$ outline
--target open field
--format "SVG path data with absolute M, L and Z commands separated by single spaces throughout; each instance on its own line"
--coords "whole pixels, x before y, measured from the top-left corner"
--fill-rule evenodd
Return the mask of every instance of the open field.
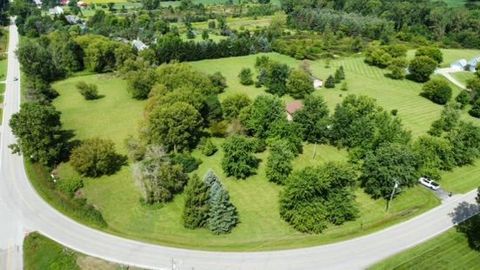
M 480 262 L 480 252 L 471 249 L 468 244 L 468 241 L 464 234 L 456 231 L 456 229 L 451 229 L 432 239 L 406 251 L 400 253 L 371 267 L 370 270 L 390 269 L 394 269 L 398 270 L 403 269 L 433 269 L 437 270 L 442 269 L 478 269 Z
M 389 213 L 385 213 L 385 200 L 373 200 L 359 189 L 356 193 L 361 215 L 358 220 L 339 226 L 331 226 L 322 235 L 308 235 L 297 232 L 280 219 L 278 211 L 278 197 L 281 187 L 265 180 L 264 174 L 265 164 L 261 163 L 256 175 L 240 181 L 225 177 L 220 167 L 222 150 L 210 157 L 205 157 L 197 151 L 192 154 L 204 161 L 196 172 L 202 177 L 210 167 L 218 174 L 229 191 L 233 202 L 239 210 L 241 222 L 230 235 L 215 236 L 203 229 L 197 230 L 184 229 L 181 220 L 184 198 L 183 194 L 178 195 L 173 202 L 157 207 L 144 206 L 139 202 L 140 196 L 132 179 L 130 166 L 126 166 L 117 174 L 96 179 L 86 179 L 83 191 L 89 202 L 100 209 L 109 226 L 107 230 L 113 233 L 133 238 L 175 246 L 217 250 L 259 250 L 298 247 L 343 240 L 375 231 L 407 219 L 436 206 L 439 202 L 430 191 L 417 187 L 407 191 L 395 200 Z M 108 74 L 79 76 L 55 83 L 54 88 L 61 94 L 53 103 L 62 113 L 62 119 L 67 129 L 74 130 L 78 139 L 83 139 L 95 136 L 112 139 L 121 153 L 126 153 L 122 142 L 129 134 L 136 134 L 138 122 L 141 118 L 144 102 L 132 100 L 126 90 L 125 82 Z M 263 93 L 262 89 L 239 86 L 237 76 L 239 70 L 245 65 L 253 66 L 255 56 L 203 61 L 192 64 L 198 68 L 204 67 L 209 73 L 219 69 L 226 76 L 229 87 L 222 97 L 238 91 L 249 91 L 251 97 Z M 324 145 L 317 146 L 317 155 L 312 161 L 314 145 L 305 145 L 303 154 L 294 161 L 296 167 L 319 164 L 331 160 L 346 160 L 346 152 Z M 85 101 L 75 88 L 75 84 L 81 79 L 98 85 L 100 94 L 106 97 L 93 101 Z M 333 70 L 323 68 L 323 63 L 316 62 L 311 65 L 316 74 L 325 76 Z M 60 177 L 67 177 L 75 173 L 68 164 L 63 164 L 59 169 Z M 275 54 L 269 54 L 273 57 L 294 66 L 299 63 L 291 58 Z M 331 107 L 338 101 L 339 90 L 329 90 L 336 99 L 330 102 L 331 96 L 325 95 Z M 353 71 L 356 67 L 351 67 L 342 62 L 345 66 L 348 78 L 353 79 Z M 360 59 L 353 58 L 352 63 L 365 66 Z M 264 161 L 268 155 L 268 151 L 257 156 Z M 223 139 L 215 139 L 214 143 L 220 146 Z M 424 99 L 415 95 L 415 99 L 423 101 Z

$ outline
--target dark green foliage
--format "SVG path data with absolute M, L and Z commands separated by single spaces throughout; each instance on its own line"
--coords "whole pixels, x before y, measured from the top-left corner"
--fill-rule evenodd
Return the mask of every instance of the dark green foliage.
M 335 83 L 339 83 L 343 80 L 345 79 L 345 75 L 344 71 L 343 66 L 341 66 L 335 71 L 334 80 L 335 78 Z
M 83 182 L 81 178 L 75 177 L 70 177 L 68 178 L 62 178 L 56 181 L 56 188 L 65 194 L 66 194 L 71 197 L 73 197 L 76 191 L 83 187 Z
M 393 79 L 399 80 L 404 78 L 406 74 L 406 70 L 408 66 L 408 63 L 406 59 L 402 57 L 400 58 L 393 58 L 388 68 L 390 70 L 390 74 L 388 74 L 389 77 Z
M 269 181 L 279 184 L 284 184 L 286 180 L 290 174 L 293 168 L 292 163 L 292 159 L 294 158 L 294 154 L 289 149 L 288 141 L 284 140 L 276 140 L 271 144 L 270 151 L 270 155 L 267 160 L 266 169 L 266 176 Z
M 301 129 L 299 124 L 295 123 L 296 122 L 289 121 L 285 118 L 281 118 L 272 123 L 271 127 L 268 133 L 268 140 L 269 142 L 277 140 L 285 140 L 286 144 L 291 152 L 296 155 L 302 153 L 302 134 L 298 131 Z
M 301 70 L 293 70 L 290 74 L 286 83 L 287 93 L 291 96 L 296 99 L 303 99 L 307 95 L 311 94 L 315 90 L 313 84 L 312 80 L 308 74 Z
M 480 250 L 480 215 L 477 214 L 469 219 L 468 219 L 457 225 L 456 229 L 467 237 L 469 245 L 470 248 L 477 251 Z
M 65 75 L 65 71 L 53 61 L 52 55 L 48 49 L 40 44 L 35 40 L 28 39 L 21 43 L 17 51 L 18 58 L 22 66 L 22 70 L 28 78 L 34 80 L 38 80 L 47 82 L 51 82 L 57 79 L 61 78 Z
M 312 143 L 317 142 L 326 142 L 328 137 L 328 125 L 330 124 L 329 115 L 329 111 L 327 106 L 325 102 L 321 96 L 312 96 L 310 95 L 305 98 L 303 108 L 294 113 L 293 117 L 293 121 L 299 124 L 303 135 L 303 139 L 307 141 Z
M 184 149 L 188 149 L 196 143 L 200 135 L 200 130 L 203 121 L 200 114 L 192 105 L 182 102 L 178 102 L 167 106 L 158 108 L 154 110 L 149 118 L 148 129 L 148 139 L 150 143 L 163 145 L 168 150 L 178 151 Z
M 469 91 L 465 90 L 462 90 L 457 96 L 455 99 L 460 105 L 462 109 L 463 108 L 472 101 L 472 97 Z
M 250 68 L 242 68 L 242 69 L 238 76 L 242 85 L 251 85 L 254 83 L 253 78 L 253 74 Z
M 210 79 L 213 85 L 213 86 L 217 88 L 217 93 L 221 93 L 227 88 L 227 84 L 226 79 L 220 72 L 216 72 L 211 75 L 209 75 L 209 79 Z
M 200 228 L 205 226 L 208 218 L 209 208 L 209 189 L 206 183 L 199 178 L 198 175 L 193 175 L 185 189 L 185 203 L 183 213 L 183 223 L 185 228 L 193 229 Z
M 408 143 L 410 136 L 409 132 L 405 131 L 399 119 L 390 115 L 377 105 L 374 99 L 364 96 L 348 95 L 336 108 L 331 120 L 330 136 L 334 143 L 339 146 L 354 148 L 357 147 L 366 150 L 376 149 L 380 145 L 384 143 L 396 142 L 401 143 Z
M 440 49 L 436 47 L 421 47 L 416 51 L 415 56 L 426 56 L 434 60 L 439 64 L 443 62 L 443 55 Z
M 148 96 L 152 88 L 156 81 L 155 74 L 152 69 L 142 69 L 144 70 L 133 71 L 129 72 L 127 76 L 127 82 L 128 90 L 132 97 L 136 99 L 146 99 Z
M 82 96 L 87 100 L 92 100 L 97 99 L 99 98 L 98 91 L 98 87 L 94 84 L 87 84 L 86 82 L 82 81 L 81 81 L 76 84 L 76 87 L 79 91 Z
M 205 156 L 210 156 L 216 153 L 218 149 L 216 145 L 214 144 L 213 143 L 211 139 L 207 139 L 202 143 L 201 148 L 202 154 L 207 155 Z
M 224 171 L 227 176 L 232 176 L 238 179 L 244 179 L 246 178 L 255 172 L 258 165 L 258 159 L 253 155 L 254 151 L 253 146 L 247 138 L 239 136 L 232 136 L 227 139 L 223 145 L 224 155 L 223 159 L 221 164 Z
M 202 162 L 199 160 L 195 158 L 189 153 L 184 152 L 186 153 L 174 153 L 170 155 L 170 160 L 172 164 L 176 164 L 181 165 L 185 173 L 189 173 L 195 171 L 199 166 Z
M 448 132 L 454 128 L 458 123 L 460 118 L 460 113 L 459 111 L 454 104 L 447 104 L 444 108 L 441 114 L 440 119 L 434 121 L 428 133 L 434 136 L 439 136 L 444 132 Z
M 334 88 L 335 86 L 335 81 L 334 77 L 330 75 L 326 80 L 324 85 L 326 89 L 327 88 Z
M 210 124 L 218 122 L 222 120 L 223 118 L 223 110 L 221 104 L 217 95 L 209 95 L 211 96 L 207 96 L 204 102 L 203 107 L 201 113 L 205 123 Z
M 222 104 L 224 115 L 226 119 L 232 119 L 236 118 L 240 115 L 240 111 L 251 104 L 251 101 L 249 97 L 245 94 L 234 94 L 236 95 L 231 95 L 226 97 L 222 102 Z
M 411 150 L 409 146 L 398 144 L 387 144 L 382 146 L 381 146 L 375 151 L 367 152 L 362 168 L 361 182 L 365 192 L 369 194 L 374 198 L 383 198 L 387 199 L 391 193 L 396 180 L 402 188 L 414 186 L 418 178 L 418 171 L 419 164 L 417 155 Z
M 447 103 L 451 98 L 452 94 L 452 90 L 448 82 L 443 79 L 433 79 L 424 84 L 421 95 L 429 99 L 435 103 L 443 105 Z
M 301 232 L 310 233 L 321 233 L 328 225 L 328 223 L 339 225 L 349 220 L 353 220 L 358 215 L 358 210 L 355 205 L 354 199 L 353 190 L 357 177 L 352 168 L 347 165 L 338 163 L 328 163 L 316 168 L 308 167 L 300 171 L 296 171 L 292 173 L 286 183 L 285 189 L 280 196 L 280 216 L 297 230 Z
M 471 164 L 480 156 L 480 127 L 475 126 L 471 123 L 467 123 L 460 121 L 458 125 L 454 128 L 447 134 L 447 138 L 452 146 L 455 161 L 457 166 L 461 166 Z
M 110 140 L 96 138 L 84 140 L 81 145 L 73 149 L 70 159 L 70 163 L 75 170 L 82 175 L 90 177 L 98 177 L 104 175 L 110 175 L 118 171 L 125 162 L 126 158 L 116 153 L 115 150 L 114 143 Z
M 435 179 L 439 179 L 440 171 L 443 170 L 451 170 L 455 165 L 455 161 L 453 156 L 453 152 L 452 145 L 446 139 L 438 137 L 426 136 L 422 136 L 417 139 L 413 145 L 413 150 L 419 158 L 420 166 L 419 171 L 421 175 L 425 175 Z
M 480 99 L 477 99 L 475 103 L 473 104 L 471 109 L 469 110 L 469 114 L 474 117 L 479 118 L 480 118 Z
M 36 103 L 23 103 L 19 112 L 13 115 L 9 123 L 13 133 L 17 138 L 17 143 L 10 146 L 14 153 L 21 153 L 26 157 L 35 162 L 39 162 L 45 166 L 53 166 L 65 159 L 69 152 L 69 146 L 67 134 L 61 128 L 60 114 L 53 106 L 47 105 L 43 105 Z
M 188 176 L 184 171 L 183 165 L 175 165 L 170 162 L 167 155 L 165 153 L 161 148 L 151 146 L 147 151 L 143 160 L 135 164 L 133 172 L 135 181 L 141 189 L 144 202 L 148 204 L 167 202 L 173 199 L 174 195 L 182 191 L 184 186 L 188 180 Z
M 253 104 L 248 107 L 244 110 L 241 115 L 241 121 L 249 133 L 259 138 L 266 138 L 271 127 L 274 122 L 279 119 L 286 119 L 285 109 L 282 100 L 276 97 L 271 96 L 267 95 L 259 95 L 255 100 Z
M 279 96 L 284 96 L 287 92 L 287 81 L 289 77 L 290 72 L 290 68 L 286 64 L 282 64 L 275 61 L 271 61 L 265 69 L 266 72 L 265 77 L 263 84 L 267 87 L 266 92 Z
M 251 141 L 252 145 L 253 143 L 254 152 L 257 153 L 261 153 L 265 151 L 267 147 L 267 144 L 265 140 L 263 139 L 256 138 L 252 138 Z
M 408 68 L 410 73 L 409 76 L 412 80 L 419 82 L 424 82 L 428 81 L 435 70 L 437 66 L 437 62 L 429 57 L 427 56 L 418 56 L 411 60 L 411 61 Z

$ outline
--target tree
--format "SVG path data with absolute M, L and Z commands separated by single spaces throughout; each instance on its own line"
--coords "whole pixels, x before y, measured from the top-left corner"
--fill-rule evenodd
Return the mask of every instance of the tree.
M 227 84 L 226 79 L 220 72 L 216 72 L 211 75 L 208 76 L 211 81 L 213 85 L 213 86 L 217 88 L 217 93 L 221 93 L 227 88 Z
M 205 176 L 204 181 L 209 188 L 209 208 L 207 224 L 208 229 L 214 233 L 217 234 L 229 233 L 236 226 L 239 221 L 238 214 L 236 208 L 230 201 L 229 195 L 222 185 L 220 181 L 213 171 L 209 170 Z
M 328 138 L 328 125 L 330 124 L 329 115 L 329 111 L 327 106 L 325 102 L 321 96 L 314 96 L 310 95 L 305 98 L 303 108 L 294 113 L 293 117 L 293 121 L 299 124 L 303 135 L 303 139 L 307 141 L 312 143 L 321 142 L 325 142 Z
M 253 75 L 251 69 L 249 68 L 242 68 L 241 71 L 238 76 L 242 85 L 251 85 L 254 83 L 253 79 Z
M 460 105 L 462 109 L 468 104 L 471 102 L 472 98 L 472 97 L 469 91 L 465 90 L 462 90 L 457 96 L 455 99 Z
M 345 80 L 345 76 L 343 66 L 341 66 L 335 71 L 334 80 L 335 78 L 335 83 L 340 83 L 344 78 Z
M 280 213 L 281 217 L 298 231 L 308 233 L 320 233 L 327 227 L 328 223 L 339 225 L 346 221 L 355 219 L 358 213 L 356 206 L 354 201 L 355 197 L 352 191 L 357 178 L 356 174 L 350 166 L 339 163 L 327 163 L 317 168 L 308 167 L 299 171 L 293 172 L 288 179 L 284 190 L 280 195 Z
M 286 84 L 287 92 L 290 96 L 296 99 L 303 99 L 307 95 L 311 94 L 315 90 L 313 84 L 312 80 L 308 74 L 301 70 L 295 70 L 290 73 Z
M 475 126 L 471 123 L 467 123 L 460 121 L 457 126 L 456 126 L 448 133 L 446 137 L 452 146 L 455 162 L 457 166 L 461 166 L 471 164 L 475 161 L 476 158 L 480 157 L 480 127 Z
M 441 114 L 440 119 L 434 121 L 428 133 L 434 136 L 439 136 L 444 132 L 448 132 L 457 126 L 458 123 L 460 118 L 460 113 L 455 104 L 451 104 L 449 103 L 443 109 Z
M 209 210 L 209 189 L 206 183 L 199 178 L 198 175 L 194 175 L 189 181 L 185 191 L 185 201 L 183 213 L 183 223 L 185 228 L 191 229 L 200 228 L 205 226 L 207 222 Z
M 374 198 L 383 198 L 388 199 L 396 181 L 402 188 L 414 186 L 418 178 L 418 171 L 419 165 L 418 158 L 408 145 L 396 144 L 387 144 L 380 147 L 375 151 L 369 152 L 364 160 L 362 168 L 361 182 L 365 192 L 369 194 Z
M 125 162 L 126 158 L 118 154 L 115 151 L 114 143 L 110 140 L 95 138 L 87 139 L 82 142 L 80 146 L 74 148 L 70 157 L 70 163 L 75 170 L 82 175 L 89 177 L 98 177 L 104 175 L 110 175 L 118 171 Z
M 36 103 L 23 103 L 19 112 L 14 114 L 10 120 L 9 124 L 13 133 L 17 138 L 16 144 L 10 146 L 14 153 L 21 153 L 27 158 L 34 162 L 38 162 L 45 166 L 52 167 L 65 159 L 69 152 L 69 147 L 68 138 L 62 128 L 60 118 L 60 112 L 56 111 L 54 107 L 49 105 L 43 105 Z
M 208 29 L 207 31 L 206 29 L 202 31 L 202 40 L 208 40 L 209 38 L 209 34 Z
M 184 149 L 188 149 L 197 142 L 200 135 L 200 129 L 202 125 L 202 119 L 200 114 L 192 105 L 182 102 L 177 102 L 164 107 L 160 107 L 154 110 L 148 120 L 148 131 L 147 131 L 149 142 L 152 143 L 162 145 L 168 150 L 178 151 Z
M 290 174 L 293 168 L 292 163 L 292 159 L 294 158 L 294 154 L 289 150 L 288 142 L 284 140 L 275 140 L 272 144 L 270 148 L 270 155 L 267 160 L 266 169 L 266 175 L 268 180 L 275 183 L 280 184 L 284 184 L 286 180 Z
M 242 93 L 232 95 L 228 96 L 223 100 L 222 105 L 223 111 L 225 118 L 231 120 L 236 118 L 240 115 L 240 111 L 244 108 L 249 106 L 251 104 L 251 100 L 250 99 L 247 95 Z
M 81 81 L 76 84 L 76 87 L 79 91 L 82 96 L 87 100 L 92 100 L 97 99 L 99 98 L 98 91 L 98 87 L 94 84 L 87 84 L 86 82 L 82 81 Z
M 435 103 L 443 105 L 447 103 L 451 98 L 452 94 L 452 90 L 448 82 L 443 79 L 433 79 L 424 84 L 421 95 L 429 99 Z
M 41 46 L 37 41 L 28 39 L 23 42 L 20 45 L 17 52 L 18 58 L 22 66 L 22 70 L 28 78 L 47 82 L 51 82 L 64 76 L 65 71 L 60 69 L 53 60 L 53 58 L 51 54 L 45 46 Z
M 389 76 L 393 79 L 402 79 L 405 77 L 407 66 L 408 68 L 408 63 L 406 59 L 398 57 L 399 58 L 394 58 L 391 62 L 391 63 L 388 67 L 388 68 L 390 71 L 390 72 Z
M 411 61 L 409 65 L 409 70 L 411 79 L 418 82 L 425 82 L 429 80 L 430 76 L 431 75 L 432 75 L 435 70 L 437 66 L 437 62 L 429 57 L 427 56 L 418 56 L 411 60 Z
M 148 68 L 144 68 L 137 71 L 131 71 L 126 75 L 127 79 L 127 89 L 134 99 L 146 99 L 148 96 L 152 88 L 156 82 L 156 78 L 154 70 Z
M 214 144 L 213 144 L 212 140 L 208 139 L 204 141 L 201 146 L 202 153 L 207 156 L 210 156 L 216 153 L 218 149 L 216 145 Z
M 141 190 L 144 202 L 148 204 L 167 202 L 173 199 L 174 195 L 182 191 L 184 186 L 188 180 L 188 176 L 181 165 L 171 163 L 164 151 L 161 147 L 151 145 L 147 151 L 143 160 L 135 164 L 133 170 L 134 178 Z
M 335 81 L 334 77 L 330 75 L 325 82 L 325 88 L 334 88 L 335 86 Z
M 235 178 L 244 179 L 254 173 L 258 165 L 257 158 L 253 155 L 254 151 L 253 146 L 247 138 L 240 136 L 232 136 L 227 139 L 223 145 L 224 155 L 221 164 L 224 171 L 227 176 L 234 176 Z
M 421 47 L 416 51 L 415 55 L 416 57 L 421 56 L 426 56 L 434 60 L 439 64 L 443 62 L 443 55 L 440 49 L 436 47 Z
M 443 138 L 430 136 L 425 135 L 418 138 L 413 145 L 412 148 L 415 153 L 419 157 L 420 167 L 419 171 L 421 175 L 425 175 L 431 178 L 438 179 L 440 178 L 440 170 L 451 170 L 455 165 L 455 161 L 453 155 L 453 151 L 452 146 L 449 141 Z
M 160 0 L 142 0 L 142 2 L 144 9 L 149 10 L 154 10 L 159 8 L 160 6 Z
M 471 109 L 469 110 L 469 114 L 474 117 L 479 118 L 480 118 L 480 99 L 477 99 L 477 100 L 473 105 Z
M 283 96 L 287 91 L 287 86 L 286 86 L 290 71 L 289 65 L 279 63 L 275 61 L 270 61 L 266 69 L 266 79 L 264 83 L 267 88 L 266 92 L 279 96 Z
M 270 129 L 273 123 L 277 120 L 282 118 L 286 118 L 283 102 L 278 98 L 273 96 L 265 95 L 260 95 L 255 100 L 253 104 L 243 110 L 241 116 L 240 116 L 242 124 L 243 124 L 249 133 L 259 138 L 267 138 Z

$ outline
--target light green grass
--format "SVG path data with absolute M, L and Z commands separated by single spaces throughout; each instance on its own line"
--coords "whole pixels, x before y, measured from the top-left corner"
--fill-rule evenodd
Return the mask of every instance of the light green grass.
M 471 165 L 457 168 L 449 172 L 443 173 L 440 183 L 445 190 L 450 191 L 456 193 L 464 193 L 476 188 L 480 186 L 480 160 Z
M 343 65 L 345 70 L 348 91 L 340 91 L 338 86 L 334 89 L 327 89 L 323 88 L 316 90 L 315 94 L 324 96 L 332 113 L 337 104 L 348 94 L 367 95 L 376 99 L 379 105 L 388 111 L 396 109 L 406 128 L 412 131 L 414 136 L 425 134 L 433 121 L 439 118 L 442 107 L 420 96 L 422 85 L 408 80 L 393 80 L 386 77 L 387 71 L 366 65 L 361 57 L 350 57 L 331 61 L 330 68 L 325 68 L 325 62 L 318 60 L 310 63 L 313 74 L 320 79 L 325 80 L 329 75 L 333 75 L 338 66 Z M 244 93 L 253 98 L 264 92 L 263 88 L 256 88 L 252 86 L 244 86 L 239 83 L 238 74 L 242 68 L 248 67 L 254 70 L 254 65 L 257 54 L 248 56 L 237 57 L 191 62 L 192 66 L 203 72 L 210 73 L 220 71 L 227 79 L 228 89 L 221 95 L 221 99 L 233 93 Z M 269 57 L 295 68 L 299 66 L 300 62 L 290 57 L 274 53 L 268 53 Z M 454 97 L 459 92 L 458 88 L 454 87 Z M 464 115 L 466 120 L 475 120 L 469 116 Z M 288 102 L 292 99 L 287 96 L 283 98 Z
M 76 263 L 77 255 L 76 253 L 45 237 L 34 231 L 25 238 L 23 247 L 24 263 L 24 270 L 42 270 L 65 269 L 73 270 L 80 269 Z
M 371 267 L 372 270 L 394 269 L 398 270 L 403 269 L 407 270 L 414 269 L 430 270 L 457 269 L 479 269 L 480 265 L 480 252 L 471 249 L 468 244 L 468 241 L 464 234 L 456 231 L 456 229 L 451 229 L 446 232 L 428 241 L 408 250 L 394 256 Z
M 139 203 L 140 195 L 132 179 L 130 167 L 126 166 L 117 174 L 96 179 L 86 179 L 84 193 L 90 202 L 100 209 L 109 226 L 108 231 L 117 234 L 133 238 L 175 246 L 217 250 L 254 250 L 275 249 L 306 246 L 342 240 L 371 232 L 412 217 L 438 204 L 438 200 L 427 190 L 416 188 L 411 189 L 394 201 L 391 211 L 385 214 L 385 202 L 381 200 L 373 200 L 360 190 L 357 191 L 357 199 L 362 215 L 359 219 L 341 226 L 332 226 L 320 235 L 309 235 L 298 233 L 280 219 L 278 209 L 278 197 L 281 187 L 265 180 L 265 164 L 261 163 L 257 174 L 245 180 L 235 180 L 224 176 L 220 167 L 222 150 L 207 159 L 196 150 L 194 155 L 204 160 L 197 172 L 201 177 L 210 167 L 218 174 L 229 191 L 233 202 L 239 210 L 241 222 L 230 235 L 216 236 L 203 229 L 197 230 L 184 229 L 181 220 L 184 198 L 183 194 L 178 195 L 173 201 L 162 207 L 146 207 Z M 141 116 L 144 103 L 131 99 L 126 91 L 124 81 L 105 75 L 90 75 L 81 77 L 75 77 L 54 84 L 60 95 L 53 103 L 62 113 L 62 119 L 66 128 L 75 130 L 78 139 L 98 136 L 114 140 L 120 152 L 125 153 L 123 141 L 126 136 L 137 132 L 137 123 Z M 321 145 L 317 146 L 317 156 L 312 160 L 314 145 L 306 145 L 303 154 L 294 161 L 297 167 L 319 164 L 329 160 L 346 160 L 346 153 L 329 146 Z M 106 97 L 95 101 L 85 101 L 73 86 L 81 79 L 98 85 L 100 94 Z M 60 176 L 67 176 L 75 173 L 67 163 L 59 167 Z M 264 161 L 268 155 L 268 151 L 258 156 Z M 220 146 L 222 139 L 217 139 L 213 142 Z
M 461 59 L 465 59 L 468 61 L 473 58 L 479 56 L 480 56 L 480 50 L 472 49 L 441 49 L 443 56 L 443 62 L 439 65 L 442 67 L 448 67 L 453 63 Z M 407 53 L 407 57 L 410 59 L 414 57 L 415 53 L 415 50 L 409 50 Z
M 464 71 L 466 72 L 461 72 L 451 73 L 452 76 L 460 82 L 464 84 L 466 84 L 468 80 L 473 79 L 475 77 L 474 73 Z

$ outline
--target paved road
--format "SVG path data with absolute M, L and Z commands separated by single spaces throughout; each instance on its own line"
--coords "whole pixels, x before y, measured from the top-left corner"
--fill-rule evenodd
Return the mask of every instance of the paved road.
M 0 196 L 2 208 L 0 208 L 0 223 L 9 224 L 9 230 L 15 231 L 15 235 L 22 235 L 23 229 L 36 230 L 60 243 L 77 251 L 111 261 L 151 269 L 239 270 L 268 269 L 282 270 L 293 269 L 361 269 L 434 236 L 453 226 L 451 214 L 459 204 L 464 203 L 454 220 L 459 220 L 477 210 L 468 206 L 474 202 L 475 190 L 465 195 L 451 197 L 440 206 L 411 220 L 370 235 L 339 243 L 309 248 L 271 252 L 239 253 L 194 251 L 153 245 L 121 238 L 97 231 L 77 223 L 59 213 L 40 198 L 32 188 L 25 174 L 22 158 L 11 154 L 7 146 L 15 141 L 8 126 L 4 124 L 1 131 L 1 141 Z M 13 82 L 12 78 L 19 75 L 19 65 L 12 52 L 18 41 L 16 26 L 10 26 L 10 46 L 8 78 L 6 90 L 6 104 L 4 112 L 4 123 L 7 123 L 11 115 L 19 109 L 19 82 Z M 11 237 L 0 232 L 1 242 Z M 10 269 L 20 269 L 20 266 L 10 266 Z M 10 213 L 4 210 L 11 209 Z
M 435 69 L 435 74 L 438 74 L 443 76 L 451 82 L 457 86 L 462 89 L 466 89 L 466 86 L 450 74 L 453 73 L 464 71 L 454 68 L 450 68 L 450 67 L 448 68 L 440 68 L 436 70 Z

